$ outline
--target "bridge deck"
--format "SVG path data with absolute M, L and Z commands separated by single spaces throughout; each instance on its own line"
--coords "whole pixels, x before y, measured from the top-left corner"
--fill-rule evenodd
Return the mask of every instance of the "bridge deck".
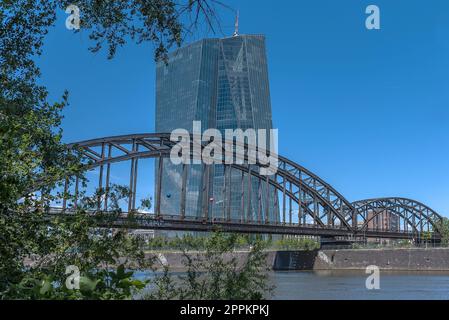
M 127 213 L 122 213 L 116 217 L 111 221 L 105 222 L 102 226 L 120 228 L 183 231 L 189 231 L 208 232 L 218 230 L 226 232 L 266 234 L 293 235 L 321 236 L 322 237 L 342 237 L 351 238 L 364 237 L 398 239 L 405 239 L 420 238 L 418 233 L 398 231 L 400 232 L 375 230 L 364 230 L 354 233 L 341 226 L 330 226 L 321 229 L 318 225 L 307 224 L 262 223 L 236 220 L 212 219 L 207 220 L 195 217 L 186 217 L 183 219 L 176 215 L 167 215 L 157 216 L 153 214 L 133 214 L 131 218 Z M 51 216 L 64 214 L 69 217 L 74 213 L 66 210 L 64 213 L 61 209 L 53 209 L 49 212 Z M 440 240 L 439 234 L 433 234 L 431 240 Z M 95 212 L 91 212 L 93 217 Z M 101 213 L 106 215 L 109 213 Z

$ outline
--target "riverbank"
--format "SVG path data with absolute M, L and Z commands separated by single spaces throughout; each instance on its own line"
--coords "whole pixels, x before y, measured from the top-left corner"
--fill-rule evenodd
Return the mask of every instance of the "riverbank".
M 409 249 L 354 249 L 332 250 L 292 251 L 269 251 L 267 255 L 267 264 L 273 271 L 300 270 L 365 270 L 368 265 L 377 265 L 381 270 L 402 271 L 449 271 L 449 248 L 411 248 Z M 161 269 L 163 265 L 168 265 L 172 271 L 181 271 L 185 270 L 183 262 L 184 258 L 183 254 L 179 252 L 162 252 L 157 254 L 159 259 L 157 263 Z M 248 254 L 248 251 L 238 251 L 226 258 L 230 258 L 235 257 L 241 264 L 245 261 Z
M 315 256 L 313 260 L 313 264 L 306 266 L 310 270 L 365 270 L 367 266 L 373 265 L 377 266 L 381 270 L 404 271 L 449 271 L 449 248 L 431 248 L 427 249 L 421 248 L 409 248 L 407 249 L 372 249 L 326 250 L 321 250 L 314 252 Z M 305 261 L 305 255 L 300 253 L 297 259 L 300 261 Z M 285 255 L 290 259 L 295 260 L 295 253 Z M 282 264 L 281 262 L 280 266 L 289 268 L 290 264 Z M 282 254 L 280 251 L 276 258 L 281 259 Z

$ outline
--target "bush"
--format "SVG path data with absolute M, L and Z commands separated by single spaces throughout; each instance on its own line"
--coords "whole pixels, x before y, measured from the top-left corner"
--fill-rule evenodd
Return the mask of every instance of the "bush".
M 320 248 L 320 243 L 312 239 L 302 238 L 286 238 L 288 239 L 283 239 L 275 241 L 275 248 L 279 249 L 288 250 L 316 250 Z
M 253 299 L 261 299 L 270 297 L 274 288 L 269 284 L 268 277 L 269 268 L 266 262 L 265 243 L 261 241 L 255 241 L 244 262 L 239 261 L 233 253 L 234 249 L 242 244 L 242 238 L 237 235 L 225 235 L 216 231 L 210 238 L 203 238 L 201 245 L 204 245 L 205 252 L 193 254 L 185 249 L 191 244 L 192 238 L 186 236 L 182 241 L 184 259 L 183 263 L 186 269 L 186 275 L 175 276 L 170 273 L 169 267 L 165 266 L 162 275 L 155 276 L 151 290 L 144 295 L 144 299 L 189 299 L 202 300 L 235 299 L 240 300 Z

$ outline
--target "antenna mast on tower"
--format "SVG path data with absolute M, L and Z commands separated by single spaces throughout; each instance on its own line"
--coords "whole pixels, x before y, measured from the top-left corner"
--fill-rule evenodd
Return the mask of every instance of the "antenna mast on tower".
M 235 30 L 233 35 L 234 37 L 239 35 L 238 28 L 239 30 L 239 10 L 237 10 L 237 12 L 235 22 Z

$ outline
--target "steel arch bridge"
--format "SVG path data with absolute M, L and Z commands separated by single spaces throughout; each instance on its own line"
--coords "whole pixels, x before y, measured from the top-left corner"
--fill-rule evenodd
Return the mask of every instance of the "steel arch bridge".
M 409 227 L 413 233 L 418 234 L 425 232 L 429 232 L 434 230 L 438 231 L 438 223 L 441 219 L 441 216 L 429 207 L 415 200 L 404 198 L 379 198 L 375 199 L 370 199 L 354 202 L 353 205 L 359 216 L 362 217 L 363 223 L 360 228 L 365 231 L 370 226 L 374 229 L 378 230 L 386 227 L 384 220 L 391 221 L 390 216 L 394 215 L 398 217 L 402 218 L 403 230 L 408 231 Z M 400 227 L 397 223 L 396 228 Z
M 161 212 L 162 187 L 163 183 L 162 171 L 169 158 L 171 150 L 176 143 L 170 140 L 170 134 L 149 133 L 151 134 L 136 134 L 101 138 L 70 144 L 68 148 L 80 150 L 85 160 L 85 170 L 99 170 L 97 188 L 105 190 L 104 196 L 98 204 L 98 211 L 108 211 L 108 192 L 110 185 L 112 168 L 114 164 L 129 162 L 129 187 L 128 212 L 136 212 L 137 187 L 139 178 L 139 163 L 146 159 L 157 159 L 154 213 L 136 214 L 137 227 L 143 229 L 156 229 L 202 231 L 210 231 L 219 228 L 224 231 L 236 232 L 303 235 L 311 235 L 325 237 L 343 237 L 347 238 L 366 237 L 408 239 L 420 239 L 423 232 L 430 232 L 434 240 L 439 240 L 438 222 L 442 219 L 440 215 L 425 205 L 413 200 L 401 198 L 384 198 L 364 200 L 351 203 L 340 193 L 318 176 L 296 163 L 282 156 L 278 156 L 278 166 L 274 175 L 264 176 L 260 174 L 260 168 L 265 167 L 257 161 L 255 165 L 221 163 L 214 166 L 224 166 L 224 179 L 222 208 L 220 216 L 212 213 L 210 201 L 211 187 L 209 183 L 212 165 L 202 164 L 202 189 L 198 190 L 201 198 L 201 216 L 189 215 L 186 208 L 188 193 L 189 165 L 180 164 L 179 189 L 180 199 L 176 212 Z M 241 203 L 238 218 L 231 214 L 230 195 L 231 188 L 239 188 L 241 192 Z M 79 181 L 76 177 L 74 204 L 69 204 L 64 197 L 61 208 L 54 208 L 50 211 L 55 214 L 70 212 L 76 207 Z M 252 197 L 250 195 L 255 181 L 258 186 L 257 211 L 256 217 L 250 214 Z M 237 173 L 240 178 L 238 185 L 231 185 L 230 176 Z M 268 206 L 270 200 L 274 205 L 275 216 L 270 218 Z M 119 228 L 124 222 L 126 213 L 122 218 L 117 218 L 116 224 Z M 64 195 L 68 188 L 66 179 Z M 249 153 L 245 152 L 245 161 Z

